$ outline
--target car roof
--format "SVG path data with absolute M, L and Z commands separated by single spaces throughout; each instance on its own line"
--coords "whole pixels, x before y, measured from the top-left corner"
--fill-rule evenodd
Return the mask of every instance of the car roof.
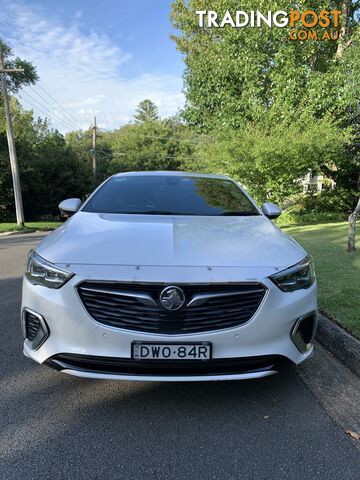
M 231 178 L 227 176 L 223 175 L 213 174 L 209 174 L 189 172 L 171 171 L 137 171 L 135 172 L 130 172 L 118 173 L 112 176 L 115 177 L 126 176 L 160 176 L 158 175 L 165 176 L 176 176 L 180 177 L 183 176 L 187 176 L 205 178 L 214 178 L 231 180 Z

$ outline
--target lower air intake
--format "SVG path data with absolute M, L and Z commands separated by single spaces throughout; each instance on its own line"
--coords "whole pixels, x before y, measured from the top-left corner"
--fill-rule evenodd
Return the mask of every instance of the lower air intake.
M 25 324 L 26 338 L 31 341 L 33 341 L 37 334 L 41 325 L 40 322 L 39 318 L 33 314 L 28 312 L 26 312 L 25 317 Z
M 28 309 L 24 309 L 22 317 L 23 331 L 25 337 L 28 342 L 29 346 L 33 349 L 38 349 L 45 341 L 49 335 L 49 330 L 47 325 L 43 317 L 39 314 Z

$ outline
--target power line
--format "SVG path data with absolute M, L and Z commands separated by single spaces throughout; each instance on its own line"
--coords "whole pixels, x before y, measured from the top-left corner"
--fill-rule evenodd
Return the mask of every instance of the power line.
M 61 117 L 54 117 L 52 116 L 57 114 L 55 113 L 50 110 L 40 102 L 30 95 L 28 93 L 22 92 L 22 95 L 18 94 L 19 97 L 30 105 L 35 109 L 39 111 L 45 115 L 48 118 L 55 122 L 59 123 L 67 129 L 73 130 L 74 126 L 66 121 Z M 29 96 L 33 101 L 37 103 L 37 105 L 35 105 L 26 97 Z M 45 111 L 41 109 L 41 108 L 45 109 Z M 42 108 L 38 106 L 39 104 Z M 26 96 L 21 96 L 24 95 Z
M 51 111 L 47 106 L 43 105 L 40 101 L 33 97 L 30 93 L 22 91 L 22 94 L 25 95 L 25 99 L 26 101 L 27 99 L 26 97 L 30 97 L 33 101 L 40 105 L 43 109 L 47 110 L 51 115 L 55 115 L 64 123 L 68 124 L 69 127 L 70 125 L 72 129 L 78 129 L 78 128 L 74 123 L 70 123 L 70 120 L 66 119 L 65 119 L 56 112 L 55 111 Z
M 66 128 L 67 130 L 69 127 L 69 126 L 57 119 L 54 120 L 53 118 L 37 106 L 31 103 L 28 99 L 24 98 L 19 94 L 18 95 L 20 99 L 24 100 L 35 109 L 39 111 L 45 115 L 45 117 L 51 120 L 56 123 L 56 122 L 60 124 Z
M 78 127 L 80 127 L 81 130 L 83 128 L 77 120 L 72 120 L 72 116 L 69 115 L 67 118 L 64 114 L 60 113 L 64 118 Z M 29 87 L 30 89 L 43 100 L 49 105 L 52 106 L 48 100 L 34 89 L 30 85 Z M 56 101 L 56 105 L 60 106 L 62 109 L 61 105 L 59 105 Z
M 22 91 L 22 95 L 18 94 L 19 97 L 30 105 L 37 110 L 38 110 L 42 113 L 48 118 L 55 122 L 57 122 L 61 124 L 67 128 L 74 128 L 73 125 L 72 125 L 67 122 L 61 117 L 57 117 L 53 118 L 52 115 L 56 115 L 56 113 L 55 113 L 50 110 L 40 102 L 29 94 Z M 26 97 L 30 97 L 33 101 L 37 103 L 37 105 L 35 105 Z M 39 104 L 42 108 L 38 107 Z
M 55 100 L 40 84 L 37 84 L 37 85 L 49 98 L 53 100 L 53 102 L 59 106 L 62 109 L 71 117 L 77 122 L 76 118 L 75 118 L 71 112 L 66 109 Z
M 29 87 L 31 90 L 43 100 L 44 100 L 46 104 L 53 108 L 53 104 L 52 106 L 49 101 L 40 94 L 34 89 L 31 87 Z M 71 124 L 78 125 L 73 120 L 64 116 L 64 114 L 60 113 L 59 113 L 65 120 L 70 122 Z M 28 95 L 30 95 L 29 93 Z

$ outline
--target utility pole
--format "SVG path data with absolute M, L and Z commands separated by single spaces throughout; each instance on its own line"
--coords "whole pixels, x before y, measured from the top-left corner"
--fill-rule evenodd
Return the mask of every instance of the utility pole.
M 3 59 L 3 55 L 0 49 L 0 73 L 2 82 L 2 94 L 4 102 L 6 122 L 7 136 L 11 169 L 15 202 L 17 224 L 23 226 L 24 226 L 24 219 L 22 198 L 19 173 L 13 131 L 12 121 L 6 82 L 6 74 L 9 73 L 23 72 L 25 70 L 16 68 L 10 69 L 5 69 Z
M 97 133 L 96 120 L 96 116 L 94 116 L 94 120 L 92 130 L 93 130 L 92 141 L 92 145 L 93 163 L 92 161 L 93 173 L 95 177 L 96 175 L 96 166 L 97 168 L 96 161 L 96 145 Z

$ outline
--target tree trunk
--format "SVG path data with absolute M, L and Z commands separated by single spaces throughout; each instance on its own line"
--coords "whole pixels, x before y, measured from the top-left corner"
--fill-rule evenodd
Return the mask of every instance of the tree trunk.
M 349 252 L 353 252 L 356 250 L 355 243 L 355 238 L 356 222 L 358 217 L 360 213 L 360 198 L 359 200 L 356 207 L 354 211 L 349 217 L 349 230 L 348 243 L 348 247 L 347 251 Z
M 349 10 L 350 0 L 343 0 L 342 7 L 342 13 L 340 21 L 340 27 L 338 43 L 336 54 L 336 58 L 341 59 L 343 56 L 346 45 L 346 43 L 348 36 Z

